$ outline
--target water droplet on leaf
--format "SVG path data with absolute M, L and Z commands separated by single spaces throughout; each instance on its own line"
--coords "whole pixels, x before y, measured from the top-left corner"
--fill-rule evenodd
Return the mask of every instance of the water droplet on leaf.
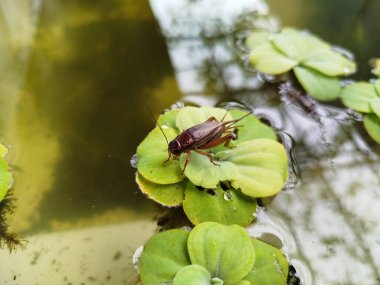
M 228 190 L 224 192 L 224 199 L 227 201 L 231 201 L 233 199 L 234 195 L 232 191 L 230 190 Z
M 133 168 L 137 168 L 138 164 L 138 156 L 139 155 L 135 154 L 131 157 L 130 164 Z

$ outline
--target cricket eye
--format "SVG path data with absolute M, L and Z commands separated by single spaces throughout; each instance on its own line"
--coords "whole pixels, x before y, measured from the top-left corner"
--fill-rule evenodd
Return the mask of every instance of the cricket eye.
M 177 155 L 181 153 L 181 147 L 180 143 L 176 140 L 174 140 L 169 143 L 169 148 L 170 152 L 174 154 L 175 155 Z

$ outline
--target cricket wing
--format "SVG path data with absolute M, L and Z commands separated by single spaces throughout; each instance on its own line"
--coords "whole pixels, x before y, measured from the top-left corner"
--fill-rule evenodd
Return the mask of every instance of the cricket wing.
M 196 125 L 186 130 L 192 137 L 194 141 L 193 145 L 191 146 L 194 148 L 198 148 L 201 146 L 206 144 L 212 140 L 221 136 L 223 133 L 225 129 L 223 123 L 219 122 L 210 121 L 206 121 L 206 122 Z

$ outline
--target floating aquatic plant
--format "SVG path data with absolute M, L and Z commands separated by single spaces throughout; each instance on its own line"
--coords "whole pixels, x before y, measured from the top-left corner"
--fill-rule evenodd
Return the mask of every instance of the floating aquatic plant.
M 217 165 L 211 163 L 209 158 L 205 156 L 192 151 L 190 160 L 182 175 L 187 154 L 182 154 L 179 159 L 168 159 L 168 145 L 159 127 L 153 129 L 137 148 L 138 163 L 137 168 L 136 180 L 142 191 L 155 201 L 167 206 L 179 206 L 183 204 L 184 210 L 191 222 L 195 224 L 205 221 L 214 221 L 226 224 L 234 224 L 247 225 L 253 220 L 256 209 L 256 197 L 268 197 L 277 194 L 283 187 L 287 179 L 287 156 L 284 147 L 276 141 L 276 135 L 272 129 L 259 121 L 256 117 L 250 115 L 239 122 L 237 138 L 230 143 L 230 148 L 220 145 L 209 150 L 214 157 Z M 170 110 L 158 118 L 158 123 L 169 140 L 173 139 L 183 131 L 195 125 L 202 123 L 212 116 L 220 120 L 225 116 L 225 121 L 240 118 L 248 113 L 238 110 L 227 111 L 221 108 L 201 107 L 185 107 L 179 110 Z
M 357 82 L 344 87 L 340 96 L 344 104 L 348 107 L 354 110 L 365 114 L 364 119 L 364 125 L 367 131 L 372 138 L 378 143 L 380 143 L 380 79 L 373 83 L 365 82 Z
M 212 222 L 206 222 L 198 225 L 190 232 L 180 229 L 169 230 L 152 237 L 146 244 L 139 260 L 138 267 L 143 284 L 148 285 L 154 284 L 193 285 L 223 284 L 228 285 L 232 284 L 247 285 L 253 284 L 282 285 L 286 284 L 288 272 L 288 262 L 280 250 L 259 240 L 250 237 L 242 227 L 235 225 L 227 226 Z
M 355 63 L 340 53 L 334 50 L 330 45 L 319 38 L 307 32 L 285 27 L 280 33 L 272 33 L 260 31 L 252 33 L 246 40 L 246 44 L 250 50 L 250 63 L 259 71 L 267 74 L 276 75 L 282 74 L 293 70 L 297 79 L 307 93 L 314 98 L 320 100 L 332 100 L 337 98 L 341 89 L 339 79 L 340 76 L 353 74 L 356 70 Z
M 5 162 L 5 157 L 8 151 L 6 147 L 0 143 L 0 200 L 1 202 L 4 198 L 11 184 L 12 178 L 11 174 L 8 170 L 8 165 L 6 161 Z

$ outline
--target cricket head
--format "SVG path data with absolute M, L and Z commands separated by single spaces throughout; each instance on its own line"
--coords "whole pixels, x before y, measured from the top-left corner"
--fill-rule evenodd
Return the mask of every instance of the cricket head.
M 182 152 L 182 147 L 180 143 L 177 139 L 172 140 L 169 144 L 168 147 L 169 152 L 176 156 L 180 155 Z

